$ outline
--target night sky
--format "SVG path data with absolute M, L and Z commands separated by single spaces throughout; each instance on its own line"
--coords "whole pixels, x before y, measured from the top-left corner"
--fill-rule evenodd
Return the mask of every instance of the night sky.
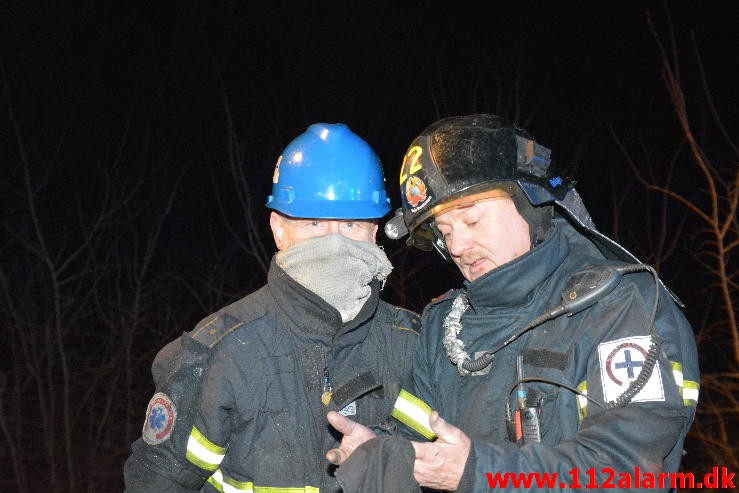
M 700 204 L 705 185 L 690 165 L 669 175 L 682 136 L 663 79 L 659 42 L 673 64 L 676 60 L 693 127 L 709 157 L 731 175 L 736 166 L 736 143 L 727 145 L 723 132 L 736 139 L 739 126 L 737 1 L 413 1 L 105 1 L 1 0 L 0 7 L 0 212 L 5 239 L 0 245 L 1 275 L 18 300 L 17 311 L 43 320 L 53 312 L 26 194 L 32 190 L 47 247 L 60 263 L 79 248 L 92 252 L 64 264 L 66 307 L 79 301 L 71 288 L 95 268 L 104 266 L 89 297 L 83 326 L 97 329 L 83 334 L 70 325 L 64 341 L 90 369 L 107 357 L 107 333 L 96 328 L 113 322 L 128 293 L 114 270 L 140 266 L 143 251 L 152 253 L 144 311 L 132 340 L 127 360 L 108 348 L 113 366 L 137 369 L 109 418 L 122 424 L 99 446 L 114 476 L 136 434 L 151 384 L 148 368 L 156 350 L 213 310 L 259 286 L 264 281 L 263 262 L 273 251 L 264 204 L 279 151 L 313 122 L 344 122 L 373 146 L 382 161 L 394 207 L 399 206 L 397 176 L 406 147 L 422 128 L 445 115 L 491 112 L 515 120 L 552 151 L 555 164 L 574 180 L 598 227 L 650 262 L 660 234 L 671 257 L 660 265 L 662 277 L 687 301 L 692 324 L 709 326 L 720 311 L 718 301 L 700 291 L 709 281 L 693 274 L 703 268 L 693 254 L 700 225 L 680 207 L 660 207 L 634 180 L 624 149 L 643 173 L 659 181 L 673 175 L 672 188 Z M 379 237 L 397 268 L 384 297 L 416 309 L 461 280 L 451 266 L 415 271 L 425 257 Z M 101 223 L 104 233 L 87 242 L 85 232 L 103 203 L 115 205 Z M 263 244 L 262 256 L 245 253 L 243 243 L 253 232 Z M 78 377 L 80 394 L 105 381 Z M 711 354 L 708 363 L 718 370 L 730 359 Z M 152 231 L 158 232 L 156 248 L 146 250 Z M 52 356 L 45 362 L 50 374 L 59 374 Z M 712 119 L 716 114 L 723 120 L 723 130 Z M 0 368 L 9 372 L 16 359 Z M 114 314 L 96 318 L 95 311 Z
M 650 131 L 658 127 L 652 116 L 665 102 L 656 47 L 645 16 L 649 10 L 663 42 L 668 42 L 667 13 L 661 1 L 577 2 L 434 2 L 302 2 L 186 1 L 169 2 L 61 2 L 5 1 L 0 9 L 2 53 L 6 72 L 22 71 L 37 98 L 36 105 L 78 104 L 86 117 L 97 125 L 115 123 L 135 100 L 141 105 L 156 103 L 183 119 L 213 118 L 214 100 L 225 90 L 237 114 L 252 108 L 279 118 L 279 110 L 310 121 L 338 120 L 364 127 L 367 121 L 388 121 L 389 126 L 407 128 L 402 138 L 413 135 L 437 113 L 446 114 L 507 109 L 513 98 L 523 107 L 517 115 L 556 143 L 569 147 L 596 125 L 636 125 Z M 692 54 L 688 42 L 693 32 L 718 102 L 732 97 L 737 74 L 736 39 L 738 32 L 730 1 L 710 1 L 711 9 L 693 1 L 667 2 L 682 56 L 687 60 Z M 397 150 L 388 148 L 386 161 L 397 161 Z
M 178 199 L 180 221 L 169 226 L 196 235 L 214 212 L 197 207 L 209 194 L 198 187 L 225 158 L 229 121 L 257 209 L 268 193 L 272 168 L 280 150 L 312 122 L 345 122 L 375 148 L 383 163 L 395 206 L 398 202 L 395 176 L 407 145 L 421 129 L 442 116 L 489 111 L 515 120 L 551 149 L 558 167 L 574 179 L 597 224 L 610 233 L 613 205 L 621 193 L 619 179 L 629 173 L 613 134 L 640 160 L 645 153 L 658 171 L 668 163 L 680 134 L 664 84 L 658 44 L 648 24 L 648 14 L 668 56 L 672 57 L 670 21 L 680 63 L 681 77 L 698 128 L 707 115 L 694 50 L 698 49 L 714 102 L 729 129 L 738 127 L 736 82 L 739 78 L 735 2 L 658 1 L 552 2 L 437 1 L 367 2 L 306 2 L 184 1 L 160 2 L 58 2 L 4 1 L 0 7 L 0 55 L 11 92 L 7 101 L 42 134 L 47 127 L 75 134 L 80 148 L 59 158 L 66 171 L 54 179 L 81 178 L 108 164 L 124 134 L 128 139 L 145 134 L 149 146 L 176 159 L 149 158 L 164 180 L 174 180 L 187 167 L 188 199 Z M 604 187 L 604 175 L 615 175 L 616 185 Z M 95 159 L 72 156 L 94 148 Z M 183 218 L 199 216 L 191 225 Z
M 158 108 L 158 118 L 186 126 L 221 117 L 218 98 L 228 95 L 235 118 L 253 113 L 256 124 L 283 118 L 294 119 L 297 132 L 305 121 L 345 121 L 372 141 L 391 170 L 412 136 L 439 115 L 481 111 L 509 113 L 565 158 L 571 157 L 574 146 L 595 129 L 609 125 L 646 134 L 660 132 L 668 116 L 657 48 L 645 18 L 649 10 L 662 41 L 668 44 L 667 13 L 662 1 L 549 2 L 437 1 L 321 2 L 176 1 L 164 2 L 37 2 L 5 0 L 0 7 L 1 49 L 5 71 L 23 79 L 37 109 L 67 108 L 76 104 L 80 120 L 98 128 L 118 125 L 134 105 Z M 736 103 L 737 29 L 733 2 L 667 2 L 685 69 L 686 83 L 693 84 L 690 38 L 693 34 L 718 102 Z M 284 135 L 282 145 L 293 135 Z

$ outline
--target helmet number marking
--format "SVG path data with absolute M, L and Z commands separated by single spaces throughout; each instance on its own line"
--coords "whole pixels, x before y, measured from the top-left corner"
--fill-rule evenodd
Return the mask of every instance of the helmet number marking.
M 422 165 L 419 163 L 419 159 L 422 153 L 422 148 L 419 146 L 412 146 L 405 155 L 401 169 L 400 180 L 400 184 L 402 185 L 408 177 L 408 175 L 412 175 L 422 169 Z

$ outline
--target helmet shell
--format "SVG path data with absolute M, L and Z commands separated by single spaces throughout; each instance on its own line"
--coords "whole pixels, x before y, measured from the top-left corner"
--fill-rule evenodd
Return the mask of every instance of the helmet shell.
M 409 147 L 401 167 L 400 180 L 402 206 L 385 226 L 386 235 L 394 240 L 410 233 L 407 243 L 424 250 L 435 250 L 449 261 L 451 257 L 442 238 L 430 219 L 446 204 L 457 199 L 488 190 L 500 188 L 510 193 L 521 191 L 533 206 L 551 205 L 598 249 L 606 259 L 641 264 L 639 260 L 619 243 L 598 231 L 574 186 L 574 182 L 557 174 L 550 165 L 550 150 L 534 141 L 530 135 L 511 122 L 495 115 L 478 114 L 445 118 L 434 123 L 422 131 Z M 671 296 L 678 305 L 684 306 L 678 297 L 668 289 Z
M 385 189 L 385 181 L 379 159 L 370 146 L 344 124 L 317 123 L 309 126 L 307 130 L 290 142 L 279 157 L 274 169 L 272 194 L 268 198 L 265 206 L 292 217 L 335 219 L 375 219 L 384 216 L 390 209 L 390 201 Z
M 429 234 L 417 230 L 446 203 L 468 195 L 495 188 L 520 189 L 533 206 L 543 205 L 564 197 L 573 184 L 550 170 L 550 150 L 538 144 L 524 131 L 505 119 L 494 115 L 478 114 L 452 117 L 439 120 L 422 131 L 409 147 L 401 167 L 400 182 L 404 222 L 411 235 L 411 242 L 424 249 L 428 244 Z

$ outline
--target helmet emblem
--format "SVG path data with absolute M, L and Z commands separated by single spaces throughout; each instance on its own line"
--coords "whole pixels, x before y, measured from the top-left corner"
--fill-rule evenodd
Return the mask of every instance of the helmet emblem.
M 563 179 L 559 176 L 557 176 L 550 179 L 549 180 L 550 185 L 555 188 L 563 184 Z
M 427 198 L 427 188 L 422 179 L 416 176 L 410 176 L 406 182 L 405 191 L 406 200 L 410 205 L 411 207 L 415 207 Z

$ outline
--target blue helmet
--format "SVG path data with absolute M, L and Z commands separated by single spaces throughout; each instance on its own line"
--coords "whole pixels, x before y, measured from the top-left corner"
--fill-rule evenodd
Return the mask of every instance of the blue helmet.
M 278 159 L 274 170 L 272 194 L 268 197 L 266 206 L 291 217 L 334 219 L 378 219 L 392 209 L 385 188 L 385 181 L 379 159 L 371 147 L 344 124 L 315 123 L 288 144 Z

